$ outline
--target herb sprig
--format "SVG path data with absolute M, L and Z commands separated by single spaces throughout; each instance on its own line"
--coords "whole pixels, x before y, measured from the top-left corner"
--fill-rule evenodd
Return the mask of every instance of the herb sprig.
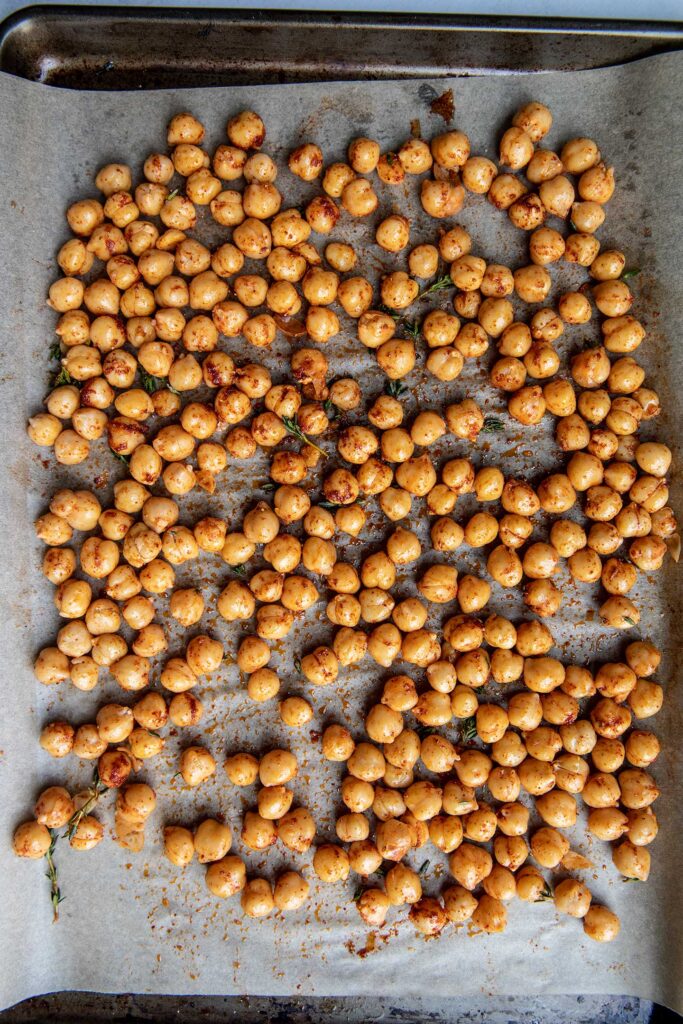
M 296 420 L 290 417 L 283 417 L 282 421 L 287 432 L 320 453 L 325 458 L 327 458 L 327 453 L 310 438 L 301 428 Z
M 470 742 L 476 740 L 478 733 L 477 734 L 476 718 L 473 716 L 463 720 L 460 726 L 461 741 Z
M 419 293 L 416 300 L 422 300 L 434 293 L 450 288 L 454 287 L 453 282 L 450 275 L 445 275 L 438 278 L 430 285 Z
M 57 868 L 54 858 L 54 853 L 57 840 L 59 836 L 52 828 L 50 831 L 51 840 L 49 848 L 45 854 L 45 858 L 47 866 L 46 876 L 50 881 L 50 899 L 53 910 L 53 923 L 58 921 L 59 917 L 59 912 L 58 907 L 64 898 L 61 894 L 58 878 Z

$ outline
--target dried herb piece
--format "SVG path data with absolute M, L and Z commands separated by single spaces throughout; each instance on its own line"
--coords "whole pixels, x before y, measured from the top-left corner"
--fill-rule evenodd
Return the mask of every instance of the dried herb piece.
M 324 509 L 329 510 L 335 510 L 341 507 L 339 503 L 336 503 L 325 499 L 320 501 L 316 502 L 317 506 Z
M 636 622 L 630 617 L 625 615 L 624 620 L 629 626 L 634 627 L 636 626 Z
M 50 899 L 53 909 L 53 922 L 57 922 L 59 918 L 59 913 L 58 908 L 64 897 L 61 894 L 58 879 L 57 868 L 54 859 L 54 854 L 56 843 L 58 836 L 54 830 L 50 829 L 51 840 L 50 845 L 45 855 L 47 867 L 46 877 L 50 880 L 51 885 L 50 892 Z
M 411 119 L 410 125 L 410 129 L 411 137 L 415 139 L 421 139 L 422 133 L 421 124 L 419 118 Z
M 361 885 L 355 891 L 352 898 L 353 902 L 357 903 L 360 899 L 364 891 Z
M 631 883 L 643 881 L 641 879 L 631 876 L 623 876 L 621 880 L 622 882 L 627 883 Z
M 620 278 L 621 281 L 626 281 L 634 277 L 635 277 L 641 273 L 641 268 L 636 267 L 625 269 Z
M 455 111 L 455 103 L 452 89 L 449 89 L 430 102 L 430 108 L 432 112 L 443 119 L 445 123 L 450 124 L 453 119 Z
M 179 195 L 180 189 L 176 188 L 170 192 L 167 196 L 165 200 L 165 202 L 169 202 L 177 196 Z
M 246 568 L 244 564 L 238 564 L 230 567 L 233 573 L 242 578 L 246 577 L 247 573 Z
M 49 349 L 49 359 L 52 361 L 59 361 L 61 358 L 61 345 L 59 341 L 52 343 Z
M 391 397 L 398 398 L 402 395 L 407 392 L 408 389 L 398 380 L 390 380 L 385 386 L 385 393 Z
M 293 418 L 287 417 L 283 417 L 282 421 L 286 431 L 320 453 L 326 459 L 328 454 L 321 448 L 307 435 L 302 431 L 297 422 Z
M 266 492 L 273 492 L 276 488 L 276 482 L 270 480 L 263 483 L 260 487 L 260 489 Z
M 62 367 L 53 379 L 52 384 L 54 388 L 61 386 L 75 384 L 78 386 L 77 382 L 73 379 L 68 371 L 65 367 Z
M 121 453 L 116 452 L 110 449 L 114 457 L 118 460 L 122 462 L 128 467 L 130 460 L 130 456 L 127 456 Z
M 421 876 L 424 876 L 429 867 L 431 863 L 430 859 L 426 859 L 420 866 L 417 873 Z
M 177 395 L 181 393 L 170 385 L 167 378 L 153 376 L 140 368 L 141 380 L 143 388 L 148 394 L 153 394 L 162 389 L 167 389 L 172 393 Z
M 294 665 L 295 670 L 300 674 L 302 673 L 302 666 L 301 661 L 299 658 L 295 658 L 293 663 Z
M 545 887 L 541 892 L 538 897 L 534 902 L 541 902 L 551 900 L 553 899 L 553 893 L 551 889 L 547 883 Z
M 490 433 L 499 432 L 504 430 L 504 423 L 496 417 L 490 416 L 485 418 L 481 432 L 486 433 Z

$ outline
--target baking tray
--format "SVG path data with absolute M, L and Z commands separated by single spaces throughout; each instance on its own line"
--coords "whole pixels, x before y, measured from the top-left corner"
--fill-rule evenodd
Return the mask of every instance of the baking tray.
M 615 22 L 488 17 L 311 13 L 286 11 L 186 10 L 103 7 L 37 6 L 21 10 L 0 25 L 0 70 L 62 88 L 127 89 L 410 77 L 429 77 L 464 74 L 586 69 L 629 61 L 682 46 L 683 28 L 673 23 Z
M 125 89 L 267 83 L 583 69 L 625 62 L 682 47 L 683 29 L 675 24 L 463 17 L 216 11 L 36 6 L 16 13 L 0 25 L 0 70 L 51 86 L 94 89 Z M 446 1001 L 430 999 L 428 1005 L 395 1005 L 388 999 L 247 999 L 240 997 L 187 998 L 144 996 L 103 996 L 86 993 L 63 993 L 31 999 L 0 1015 L 3 1023 L 55 1020 L 178 1019 L 252 1022 L 290 1020 L 328 1024 L 386 1018 L 402 1021 L 471 1021 L 547 1019 L 576 1024 L 600 1019 L 607 1024 L 634 1024 L 648 1019 L 650 1003 L 616 997 L 575 997 Z

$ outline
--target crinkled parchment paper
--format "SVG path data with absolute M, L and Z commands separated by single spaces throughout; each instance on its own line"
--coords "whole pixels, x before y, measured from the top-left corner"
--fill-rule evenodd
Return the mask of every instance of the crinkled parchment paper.
M 239 815 L 256 794 L 233 789 L 221 770 L 197 791 L 183 791 L 174 775 L 179 746 L 196 737 L 169 735 L 166 750 L 141 773 L 159 792 L 143 853 L 125 852 L 108 839 L 86 855 L 59 844 L 57 855 L 64 896 L 59 924 L 53 925 L 43 864 L 16 860 L 10 849 L 11 831 L 29 813 L 39 788 L 62 781 L 77 789 L 90 781 L 91 764 L 51 760 L 38 746 L 39 729 L 52 717 L 88 722 L 104 699 L 127 699 L 110 679 L 88 695 L 65 684 L 45 689 L 34 680 L 30 663 L 40 647 L 53 641 L 58 623 L 30 524 L 60 482 L 105 488 L 123 469 L 101 445 L 87 464 L 62 472 L 25 437 L 25 421 L 45 394 L 55 315 L 45 306 L 46 288 L 55 275 L 54 254 L 68 235 L 63 210 L 74 199 L 93 193 L 92 178 L 100 164 L 119 158 L 139 170 L 146 153 L 165 148 L 165 125 L 172 113 L 189 108 L 205 122 L 209 149 L 223 140 L 226 118 L 246 106 L 260 111 L 268 126 L 266 150 L 281 160 L 302 139 L 320 142 L 327 160 L 342 158 L 349 138 L 367 133 L 386 147 L 401 144 L 417 117 L 427 138 L 445 127 L 428 107 L 429 98 L 452 86 L 456 105 L 455 124 L 471 136 L 473 152 L 496 157 L 496 139 L 519 103 L 535 98 L 551 105 L 556 122 L 545 144 L 555 149 L 575 134 L 596 137 L 619 182 L 600 240 L 624 249 L 630 266 L 637 265 L 635 314 L 647 325 L 648 338 L 638 353 L 665 405 L 656 432 L 676 444 L 683 384 L 683 355 L 680 347 L 682 166 L 680 141 L 683 77 L 680 56 L 669 55 L 599 71 L 438 80 L 128 93 L 72 93 L 4 77 L 0 81 L 0 261 L 0 359 L 2 559 L 0 563 L 2 682 L 0 742 L 0 1005 L 56 989 L 179 993 L 324 994 L 451 995 L 589 992 L 635 994 L 683 1007 L 679 870 L 681 786 L 677 574 L 673 562 L 651 580 L 641 576 L 635 593 L 644 613 L 639 633 L 664 645 L 666 655 L 659 678 L 668 693 L 665 708 L 652 723 L 665 745 L 654 771 L 664 793 L 656 806 L 661 826 L 648 885 L 623 885 L 612 865 L 608 845 L 589 841 L 580 822 L 571 841 L 596 864 L 584 876 L 597 898 L 618 912 L 624 925 L 618 941 L 604 947 L 585 939 L 580 921 L 556 916 L 552 905 L 511 904 L 505 935 L 472 937 L 450 926 L 438 941 L 416 937 L 402 910 L 372 937 L 350 901 L 356 882 L 326 888 L 315 879 L 309 861 L 275 847 L 264 857 L 242 849 L 251 872 L 273 875 L 281 865 L 302 866 L 313 887 L 309 907 L 292 915 L 259 922 L 243 920 L 237 899 L 223 903 L 210 896 L 197 863 L 181 872 L 162 857 L 160 829 L 167 820 L 191 824 L 204 814 L 223 813 L 239 833 Z M 301 761 L 295 799 L 315 810 L 321 838 L 332 839 L 341 768 L 322 761 L 316 734 L 332 719 L 358 724 L 387 673 L 368 661 L 341 674 L 337 687 L 312 692 L 292 667 L 295 655 L 329 634 L 321 603 L 281 646 L 273 659 L 283 675 L 283 693 L 307 693 L 316 709 L 310 732 L 285 730 L 273 705 L 250 704 L 235 666 L 229 662 L 199 693 L 208 706 L 201 735 L 220 761 L 228 751 L 290 745 Z M 486 365 L 469 362 L 460 380 L 436 390 L 423 369 L 423 353 L 409 383 L 408 409 L 472 394 L 507 424 L 504 434 L 483 435 L 472 457 L 538 479 L 554 462 L 550 423 L 537 433 L 518 429 L 486 382 Z M 591 612 L 596 595 L 563 577 L 566 601 L 553 629 L 563 659 L 606 660 L 622 649 L 625 638 L 606 632 Z M 459 220 L 473 233 L 475 252 L 513 266 L 523 264 L 526 239 L 482 198 L 469 196 Z M 227 468 L 214 499 L 192 498 L 183 505 L 183 521 L 192 522 L 208 507 L 237 523 L 267 476 L 267 458 Z M 181 568 L 178 581 L 198 580 L 209 602 L 201 628 L 222 637 L 231 655 L 242 630 L 218 619 L 213 601 L 229 572 L 220 561 L 207 557 Z M 328 346 L 332 374 L 354 373 L 371 396 L 383 387 L 373 356 L 354 341 L 353 324 L 344 319 L 342 335 Z M 412 242 L 433 240 L 437 226 L 418 210 L 414 180 L 408 190 L 381 187 L 381 213 L 400 208 L 413 216 Z M 343 219 L 335 236 L 354 240 L 375 274 L 388 257 L 366 240 L 370 225 Z M 288 342 L 281 337 L 266 358 L 276 381 L 286 379 Z M 278 180 L 290 204 L 316 192 L 283 169 Z M 564 355 L 596 333 L 596 323 L 567 329 L 559 344 Z M 436 894 L 447 882 L 441 859 L 431 851 L 425 891 Z M 494 585 L 491 608 L 523 615 L 517 598 Z M 555 266 L 553 294 L 577 282 L 574 269 Z M 461 572 L 481 565 L 481 554 L 465 549 L 454 556 Z M 466 444 L 446 439 L 438 447 L 439 460 L 469 452 Z M 361 544 L 368 550 L 386 527 L 375 514 Z M 426 538 L 428 524 L 415 503 L 411 524 Z M 227 349 L 245 361 L 259 356 L 231 342 Z M 111 828 L 111 795 L 99 813 Z

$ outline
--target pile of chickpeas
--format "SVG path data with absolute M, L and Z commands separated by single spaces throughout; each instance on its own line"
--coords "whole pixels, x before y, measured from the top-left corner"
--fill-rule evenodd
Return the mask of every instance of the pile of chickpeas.
M 157 795 L 148 783 L 128 781 L 164 749 L 163 727 L 197 728 L 205 713 L 194 687 L 224 678 L 226 657 L 233 657 L 251 701 L 273 707 L 284 726 L 300 730 L 314 720 L 315 707 L 304 695 L 282 695 L 282 679 L 271 663 L 274 648 L 324 600 L 330 639 L 296 656 L 296 670 L 312 695 L 369 658 L 382 692 L 365 717 L 365 738 L 355 738 L 344 722 L 328 723 L 321 735 L 322 757 L 345 765 L 335 843 L 321 841 L 312 811 L 293 802 L 298 760 L 289 749 L 231 753 L 223 763 L 227 786 L 258 787 L 238 833 L 245 850 L 263 852 L 279 842 L 293 855 L 312 853 L 312 873 L 324 884 L 359 878 L 354 900 L 363 922 L 381 928 L 391 907 L 406 906 L 418 932 L 436 936 L 450 921 L 493 933 L 506 928 L 508 900 L 553 901 L 557 911 L 582 919 L 586 935 L 601 942 L 617 937 L 620 922 L 579 877 L 551 878 L 592 868 L 565 835 L 586 806 L 588 833 L 612 844 L 613 865 L 626 879 L 648 879 L 659 789 L 649 770 L 661 750 L 656 736 L 639 725 L 661 709 L 660 652 L 648 639 L 630 640 L 618 662 L 568 665 L 554 654 L 553 620 L 564 596 L 553 578 L 565 565 L 574 582 L 602 585 L 598 616 L 607 627 L 626 631 L 639 625 L 641 612 L 629 595 L 639 576 L 659 570 L 678 536 L 667 483 L 672 451 L 639 433 L 661 408 L 634 355 L 646 332 L 633 315 L 624 253 L 601 249 L 597 235 L 616 182 L 593 139 L 571 138 L 558 154 L 540 145 L 553 124 L 549 108 L 534 101 L 517 111 L 500 141 L 499 163 L 471 153 L 469 138 L 460 130 L 407 140 L 393 153 L 366 137 L 352 140 L 345 162 L 327 163 L 319 146 L 307 141 L 289 154 L 288 171 L 317 190 L 301 207 L 283 208 L 276 163 L 263 151 L 266 129 L 258 114 L 245 110 L 228 121 L 226 143 L 207 153 L 202 124 L 190 113 L 177 114 L 168 125 L 169 152 L 147 156 L 140 185 L 126 164 L 107 164 L 94 179 L 102 198 L 77 201 L 66 212 L 73 236 L 62 246 L 48 304 L 56 311 L 61 370 L 42 410 L 29 419 L 28 436 L 66 466 L 85 462 L 100 437 L 127 466 L 105 505 L 92 491 L 61 488 L 35 526 L 63 628 L 34 661 L 37 680 L 92 691 L 107 673 L 134 701 L 102 705 L 93 723 L 47 722 L 39 740 L 48 754 L 96 762 L 95 788 L 74 796 L 54 785 L 39 795 L 33 818 L 14 833 L 17 855 L 42 859 L 63 827 L 74 849 L 90 849 L 105 832 L 89 808 L 108 789 L 116 789 L 114 836 L 127 849 L 140 850 Z M 451 385 L 470 363 L 485 367 L 514 424 L 532 428 L 553 416 L 558 465 L 535 484 L 475 456 L 481 433 L 505 428 L 468 395 L 407 416 L 409 374 L 423 365 L 431 379 Z M 305 866 L 270 879 L 248 876 L 246 861 L 232 852 L 233 830 L 220 814 L 194 826 L 165 825 L 164 854 L 177 868 L 206 863 L 206 886 L 219 899 L 239 895 L 245 915 L 256 918 L 301 907 L 311 895 Z M 181 495 L 219 492 L 228 462 L 252 459 L 260 449 L 270 453 L 270 497 L 247 510 L 239 529 L 217 514 L 185 526 Z M 483 196 L 529 236 L 529 265 L 514 269 L 474 254 L 471 234 L 452 221 L 470 194 Z M 208 606 L 199 586 L 176 586 L 176 568 L 208 555 L 221 559 L 227 574 L 214 606 L 237 638 L 231 649 L 200 626 Z M 374 355 L 387 387 L 368 396 L 360 373 L 337 379 L 321 346 L 350 330 Z M 374 220 L 385 191 L 415 180 L 423 213 L 442 222 L 434 240 L 412 244 L 410 218 L 397 212 Z M 397 269 L 365 277 L 354 246 L 330 237 L 346 218 L 369 218 L 371 237 Z M 181 750 L 177 770 L 186 788 L 199 787 L 218 772 L 215 753 L 196 743 Z M 414 850 L 445 855 L 453 882 L 438 897 L 423 895 L 423 872 L 408 865 Z M 598 311 L 595 341 L 563 362 L 554 344 L 568 326 L 588 324 Z M 586 284 L 547 303 L 560 260 L 588 270 Z M 263 362 L 245 362 L 250 345 L 267 351 L 283 335 L 291 348 L 277 380 Z M 495 611 L 496 585 L 521 591 L 530 618 L 515 622 Z M 213 249 L 194 236 L 206 214 L 225 232 Z M 484 549 L 485 570 L 462 573 L 457 560 L 468 549 Z M 170 625 L 194 632 L 181 653 L 168 657 Z M 429 518 L 429 547 L 405 521 Z M 411 579 L 416 596 L 398 596 Z M 468 499 L 477 511 L 457 517 Z

